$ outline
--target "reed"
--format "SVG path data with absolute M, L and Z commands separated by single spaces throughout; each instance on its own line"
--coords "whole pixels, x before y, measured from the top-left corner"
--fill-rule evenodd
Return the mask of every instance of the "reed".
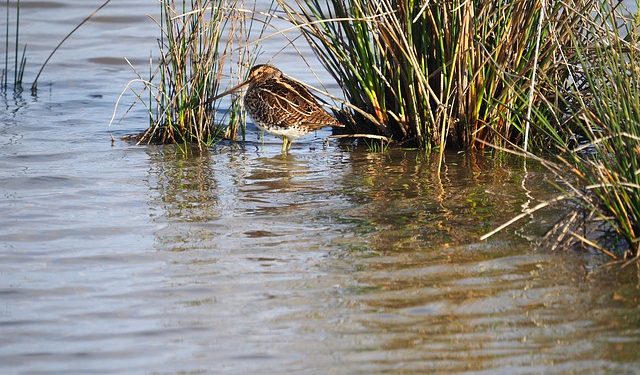
M 240 80 L 245 77 L 255 58 L 255 47 L 250 47 L 248 42 L 254 29 L 252 12 L 237 9 L 246 9 L 242 0 L 196 0 L 184 1 L 166 0 L 161 2 L 162 11 L 160 20 L 161 36 L 159 41 L 160 59 L 158 64 L 157 83 L 148 82 L 148 87 L 154 90 L 149 110 L 150 116 L 150 127 L 140 138 L 140 142 L 175 143 L 185 143 L 194 142 L 202 146 L 210 145 L 223 137 L 235 139 L 240 131 L 244 134 L 244 120 L 240 102 L 237 97 L 233 99 L 230 111 L 221 117 L 218 110 L 219 102 L 209 100 L 215 96 L 226 77 L 223 73 L 227 70 L 230 76 Z
M 500 149 L 538 160 L 555 174 L 558 187 L 563 194 L 525 211 L 482 238 L 486 238 L 540 209 L 568 201 L 568 214 L 549 231 L 547 237 L 552 249 L 580 245 L 595 249 L 614 259 L 640 259 L 640 20 L 626 9 L 622 0 L 602 0 L 588 13 L 584 14 L 585 29 L 571 33 L 570 44 L 559 46 L 561 58 L 558 62 L 566 69 L 567 79 L 558 82 L 547 77 L 543 80 L 546 87 L 554 87 L 556 101 L 543 101 L 533 112 L 537 128 L 546 144 L 543 157 L 513 147 Z
M 519 149 L 521 154 L 538 159 L 557 175 L 563 194 L 550 202 L 544 202 L 510 221 L 504 227 L 534 211 L 570 199 L 575 210 L 555 228 L 556 239 L 564 238 L 594 247 L 613 257 L 619 257 L 620 238 L 632 256 L 640 257 L 640 58 L 638 17 L 629 17 L 622 0 L 518 0 L 503 2 L 473 1 L 351 0 L 296 0 L 297 8 L 282 3 L 290 21 L 301 29 L 316 54 L 341 87 L 347 100 L 365 113 L 345 109 L 336 114 L 351 132 L 382 135 L 403 144 L 414 144 L 427 149 L 448 146 L 471 149 L 477 145 L 491 145 L 503 150 Z M 534 156 L 531 151 L 546 155 L 547 160 Z
M 22 91 L 22 85 L 26 64 L 26 44 L 20 49 L 19 39 L 20 33 L 20 0 L 17 0 L 15 6 L 15 36 L 13 54 L 14 58 L 13 71 L 13 85 L 14 91 Z M 10 4 L 9 0 L 6 0 L 6 12 L 5 43 L 5 61 L 4 68 L 0 77 L 0 90 L 6 92 L 9 86 L 9 68 L 10 38 Z
M 14 65 L 13 69 L 14 77 L 14 91 L 22 91 L 22 85 L 27 62 L 26 53 L 27 45 L 25 44 L 20 52 L 20 8 L 21 10 L 20 0 L 17 0 L 15 6 L 16 10 L 15 15 L 15 33 L 14 56 Z M 82 21 L 58 43 L 41 66 L 32 84 L 31 89 L 32 95 L 36 96 L 38 80 L 48 63 L 57 51 L 64 43 L 68 39 L 83 25 L 91 19 L 103 8 L 110 3 L 111 0 L 107 0 Z M 9 25 L 10 21 L 10 1 L 6 0 L 6 5 L 5 52 L 5 61 L 4 68 L 0 77 L 0 87 L 2 91 L 6 91 L 8 87 L 9 67 L 9 38 L 10 29 Z
M 192 0 L 187 7 L 187 2 L 161 1 L 161 16 L 160 20 L 161 36 L 159 43 L 160 53 L 158 90 L 155 96 L 155 117 L 150 117 L 151 125 L 141 140 L 165 143 L 188 142 L 209 143 L 218 137 L 222 129 L 215 125 L 215 103 L 207 103 L 207 99 L 216 92 L 221 80 L 220 76 L 224 60 L 219 59 L 220 43 L 222 36 L 222 27 L 226 24 L 221 7 L 223 0 L 213 2 Z
M 548 95 L 553 95 L 554 90 L 536 82 L 535 77 L 553 77 L 560 81 L 566 80 L 566 69 L 558 63 L 558 46 L 566 45 L 575 31 L 584 28 L 584 17 L 594 6 L 592 0 L 522 0 L 494 2 L 478 0 L 429 1 L 399 0 L 296 0 L 297 8 L 281 3 L 291 22 L 300 27 L 316 54 L 341 87 L 347 100 L 365 112 L 366 116 L 349 109 L 337 114 L 352 132 L 385 135 L 402 144 L 412 144 L 429 149 L 435 147 L 443 149 L 446 144 L 460 148 L 476 147 L 476 139 L 497 143 L 508 141 L 523 144 L 527 125 L 532 119 L 528 112 Z
M 61 46 L 82 26 L 93 18 L 98 12 L 109 4 L 111 0 L 106 0 L 86 17 L 68 33 L 65 36 L 61 41 L 57 44 L 41 66 L 32 84 L 31 89 L 32 95 L 36 95 L 37 93 L 38 80 L 51 59 Z
M 575 35 L 572 51 L 578 64 L 570 64 L 572 80 L 566 95 L 565 114 L 569 115 L 568 125 L 575 133 L 574 139 L 568 138 L 566 133 L 556 129 L 547 130 L 561 150 L 570 150 L 558 157 L 570 174 L 561 174 L 565 186 L 588 220 L 577 221 L 580 225 L 571 227 L 566 220 L 564 231 L 570 234 L 568 238 L 602 250 L 614 257 L 619 256 L 621 248 L 627 251 L 626 255 L 638 258 L 640 254 L 640 32 L 639 19 L 623 8 L 623 1 L 602 1 L 599 11 L 592 15 L 591 28 L 589 35 Z

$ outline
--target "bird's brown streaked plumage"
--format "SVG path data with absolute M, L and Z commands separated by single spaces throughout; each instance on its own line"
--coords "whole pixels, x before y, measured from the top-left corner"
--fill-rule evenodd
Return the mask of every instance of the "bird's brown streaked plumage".
M 248 85 L 244 98 L 245 108 L 257 126 L 265 131 L 282 137 L 283 141 L 282 152 L 286 154 L 290 148 L 292 140 L 308 133 L 327 126 L 342 126 L 339 122 L 323 109 L 316 99 L 303 85 L 292 79 L 287 77 L 278 69 L 271 65 L 255 65 L 251 70 L 247 81 L 215 97 L 215 99 Z

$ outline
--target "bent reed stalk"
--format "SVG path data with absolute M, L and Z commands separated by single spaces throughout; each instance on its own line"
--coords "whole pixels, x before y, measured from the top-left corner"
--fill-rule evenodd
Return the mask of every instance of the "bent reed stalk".
M 17 0 L 15 5 L 16 11 L 15 39 L 14 56 L 14 91 L 22 91 L 22 85 L 27 61 L 26 54 L 27 44 L 23 46 L 21 55 L 19 51 L 20 19 L 20 0 Z M 38 80 L 48 63 L 61 46 L 83 25 L 94 17 L 98 12 L 109 4 L 111 0 L 105 0 L 102 4 L 86 17 L 60 41 L 48 56 L 38 71 L 31 87 L 31 92 L 34 97 L 37 93 L 37 88 Z M 6 24 L 5 47 L 5 61 L 4 68 L 0 77 L 0 89 L 6 92 L 8 86 L 9 64 L 9 30 L 10 13 L 9 9 L 10 1 L 6 0 Z

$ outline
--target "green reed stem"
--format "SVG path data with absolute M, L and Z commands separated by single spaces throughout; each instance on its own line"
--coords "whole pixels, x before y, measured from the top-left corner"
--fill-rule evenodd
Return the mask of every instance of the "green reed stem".
M 357 111 L 344 111 L 336 114 L 352 132 L 384 135 L 402 143 L 443 150 L 446 144 L 459 148 L 475 148 L 478 140 L 522 144 L 525 137 L 529 140 L 527 125 L 535 121 L 527 111 L 555 92 L 552 87 L 539 85 L 534 77 L 555 75 L 561 83 L 565 78 L 563 68 L 557 65 L 558 47 L 570 41 L 570 31 L 583 29 L 584 18 L 594 6 L 593 0 L 517 0 L 505 2 L 469 1 L 459 0 L 435 2 L 421 2 L 409 0 L 328 0 L 296 0 L 297 8 L 280 1 L 291 22 L 299 26 L 316 54 L 341 87 L 347 100 L 370 116 L 363 116 Z
M 2 84 L 3 90 L 6 90 L 7 86 L 8 69 L 9 37 L 9 0 L 7 0 L 6 3 L 6 23 L 5 46 L 5 65 Z
M 544 137 L 546 144 L 544 151 L 556 154 L 545 159 L 555 159 L 555 163 L 530 154 L 526 155 L 541 161 L 555 176 L 563 197 L 572 199 L 574 203 L 569 206 L 570 212 L 566 220 L 561 220 L 551 231 L 557 242 L 552 246 L 581 244 L 593 248 L 614 259 L 632 256 L 636 260 L 640 259 L 640 72 L 640 26 L 637 19 L 624 7 L 624 0 L 603 0 L 595 3 L 590 12 L 583 14 L 584 23 L 581 29 L 565 30 L 568 43 L 559 45 L 560 53 L 555 63 L 564 67 L 567 73 L 562 81 L 555 75 L 542 75 L 536 90 L 548 86 L 553 93 L 531 110 L 535 122 L 531 122 Z
M 223 138 L 236 139 L 239 128 L 244 133 L 244 115 L 237 99 L 232 101 L 231 107 L 221 121 L 217 116 L 219 103 L 208 99 L 215 97 L 224 78 L 223 73 L 228 69 L 232 77 L 231 82 L 243 80 L 256 57 L 256 47 L 249 47 L 254 27 L 254 18 L 237 9 L 247 9 L 243 0 L 194 0 L 178 2 L 174 0 L 161 1 L 160 37 L 159 41 L 160 57 L 157 76 L 158 84 L 153 86 L 151 78 L 147 88 L 155 90 L 154 109 L 150 109 L 150 128 L 140 136 L 140 142 L 175 143 L 195 142 L 200 147 L 206 147 Z M 268 20 L 261 25 L 260 36 L 264 33 Z
M 18 58 L 19 44 L 18 46 L 19 40 L 19 31 L 20 9 L 20 0 L 17 1 L 16 10 L 16 29 L 15 34 L 16 32 L 15 39 L 15 52 L 14 75 L 14 82 L 17 89 L 18 79 Z

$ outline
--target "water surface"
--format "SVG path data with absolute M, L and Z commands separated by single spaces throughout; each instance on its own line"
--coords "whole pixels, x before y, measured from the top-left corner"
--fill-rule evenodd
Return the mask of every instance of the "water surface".
M 289 157 L 280 158 L 280 142 L 267 134 L 263 141 L 252 126 L 245 144 L 224 143 L 210 150 L 180 149 L 173 146 L 138 146 L 118 139 L 147 127 L 144 111 L 134 110 L 125 120 L 108 128 L 116 97 L 134 75 L 121 58 L 126 56 L 143 71 L 158 32 L 144 14 L 156 14 L 157 2 L 116 1 L 64 45 L 43 76 L 37 97 L 9 92 L 1 98 L 0 127 L 0 374 L 62 373 L 69 374 L 104 373 L 365 374 L 378 373 L 638 373 L 640 330 L 638 277 L 633 266 L 620 273 L 603 267 L 599 256 L 572 252 L 552 252 L 536 245 L 542 234 L 558 217 L 559 211 L 545 211 L 484 243 L 477 238 L 522 210 L 556 194 L 546 181 L 552 177 L 533 164 L 525 170 L 520 161 L 447 153 L 441 174 L 437 174 L 437 161 L 412 150 L 392 150 L 381 154 L 323 139 L 330 134 L 325 130 L 296 142 Z M 60 0 L 55 2 L 24 2 L 22 26 L 29 53 L 28 83 L 52 46 L 97 5 L 87 1 Z M 291 52 L 278 56 L 278 67 L 312 84 L 315 79 Z M 285 42 L 272 39 L 259 60 L 269 61 Z

